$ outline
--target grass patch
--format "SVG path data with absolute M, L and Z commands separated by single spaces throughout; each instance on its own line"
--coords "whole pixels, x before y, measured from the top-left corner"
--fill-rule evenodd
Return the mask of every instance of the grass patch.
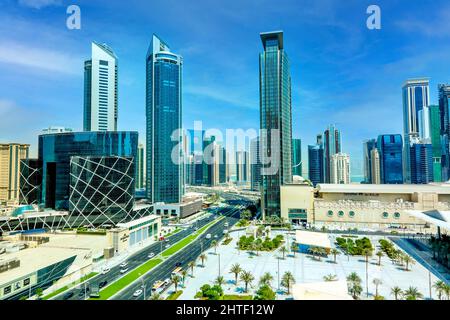
M 50 299 L 79 284 L 97 275 L 99 273 L 93 272 L 89 274 L 85 276 L 84 276 L 78 280 L 57 290 L 43 297 L 42 300 L 46 300 Z
M 250 295 L 223 295 L 221 299 L 222 300 L 252 300 L 252 296 Z
M 177 300 L 178 298 L 183 292 L 184 291 L 180 290 L 178 291 L 173 293 L 169 295 L 166 299 L 167 300 Z
M 222 243 L 222 245 L 227 245 L 234 239 L 230 237 L 230 238 L 225 239 Z
M 127 274 L 104 289 L 100 291 L 100 298 L 91 298 L 88 300 L 107 300 L 119 291 L 124 288 L 137 279 L 155 267 L 163 261 L 159 258 L 155 258 L 148 261 L 132 271 Z

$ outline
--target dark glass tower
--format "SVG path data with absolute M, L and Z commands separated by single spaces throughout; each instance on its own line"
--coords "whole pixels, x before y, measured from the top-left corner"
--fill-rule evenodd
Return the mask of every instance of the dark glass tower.
M 302 166 L 301 145 L 301 139 L 292 139 L 292 175 L 299 176 L 303 176 L 302 170 Z
M 323 162 L 324 158 L 324 150 L 322 145 L 317 144 L 315 145 L 308 145 L 308 169 L 309 179 L 313 184 L 315 186 L 320 183 L 324 182 Z
M 171 52 L 167 44 L 154 34 L 146 58 L 146 90 L 147 146 L 146 150 L 147 168 L 147 197 L 153 203 L 159 202 L 170 203 L 180 203 L 183 192 L 182 182 L 183 178 L 183 164 L 172 160 L 172 154 L 179 158 L 183 155 L 182 140 L 182 57 Z
M 378 138 L 378 150 L 380 158 L 380 166 L 381 184 L 403 184 L 403 155 L 402 157 L 403 147 L 402 137 L 399 133 L 395 135 L 380 135 Z
M 259 61 L 260 65 L 260 127 L 263 131 L 261 135 L 261 142 L 262 158 L 272 157 L 272 167 L 276 166 L 275 170 L 271 172 L 264 172 L 262 179 L 262 212 L 264 217 L 268 217 L 273 215 L 280 216 L 280 186 L 284 184 L 292 182 L 292 137 L 291 82 L 290 69 L 288 56 L 284 50 L 283 35 L 282 31 L 262 33 L 260 34 L 264 50 L 260 55 Z M 278 139 L 272 146 L 272 135 Z M 268 167 L 266 163 L 262 167 Z
M 441 139 L 441 114 L 439 108 L 439 106 L 435 105 L 429 105 L 430 119 L 430 132 L 431 142 L 433 150 L 433 172 L 434 182 L 442 182 L 442 165 L 443 151 Z
M 334 125 L 330 125 L 324 133 L 323 137 L 324 157 L 324 183 L 331 183 L 331 160 L 332 156 L 336 154 L 341 152 L 341 137 L 340 132 Z
M 411 184 L 426 184 L 434 182 L 433 169 L 433 149 L 431 144 L 427 143 L 415 143 L 410 147 L 411 179 Z
M 260 191 L 261 181 L 261 171 L 260 148 L 260 138 L 258 137 L 250 141 L 250 152 L 251 180 L 251 190 L 256 191 Z
M 372 149 L 377 148 L 377 141 L 376 139 L 372 139 L 364 142 L 363 147 L 363 151 L 364 171 L 364 183 L 369 184 L 373 183 L 372 174 L 372 162 L 371 153 Z
M 449 101 L 450 97 L 450 85 L 439 84 L 438 88 L 439 92 L 439 105 L 441 124 L 440 124 L 442 147 L 442 181 L 448 181 L 450 178 L 450 145 L 449 141 L 450 133 L 450 111 L 449 107 L 450 107 Z

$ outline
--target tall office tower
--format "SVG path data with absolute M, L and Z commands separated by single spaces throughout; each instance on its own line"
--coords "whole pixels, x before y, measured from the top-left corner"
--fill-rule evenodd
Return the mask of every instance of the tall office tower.
M 308 171 L 309 179 L 313 184 L 315 186 L 320 183 L 324 183 L 324 171 L 323 173 L 324 165 L 323 166 L 324 155 L 323 148 L 321 144 L 314 145 L 308 145 Z
M 249 155 L 250 154 L 246 151 L 240 151 L 236 152 L 236 177 L 237 175 L 236 181 L 239 183 L 244 183 L 244 184 L 248 182 L 250 177 Z
M 377 147 L 380 157 L 380 166 L 381 184 L 403 184 L 404 180 L 403 175 L 403 146 L 402 137 L 399 133 L 395 135 L 379 135 L 377 142 Z
M 260 191 L 261 181 L 261 170 L 260 147 L 260 141 L 259 137 L 255 138 L 250 141 L 250 157 L 251 175 L 250 173 L 251 179 L 251 190 L 256 191 Z
M 330 125 L 324 133 L 323 137 L 324 155 L 324 183 L 331 183 L 331 159 L 333 155 L 341 152 L 341 139 L 340 130 L 336 129 L 334 125 Z
M 204 146 L 205 131 L 204 130 L 200 130 L 188 129 L 187 132 L 188 150 L 189 154 L 203 154 Z
M 37 159 L 25 159 L 21 160 L 20 167 L 20 184 L 19 203 L 22 205 L 30 205 L 34 204 L 38 205 L 40 201 L 42 189 L 41 190 L 42 180 L 42 163 Z
M 411 145 L 410 149 L 411 169 L 411 184 L 426 184 L 434 182 L 433 171 L 433 151 L 432 144 L 423 142 L 418 142 Z
M 110 47 L 105 44 L 94 42 L 92 44 L 92 56 L 90 60 L 85 61 L 84 74 L 84 122 L 83 126 L 85 131 L 117 131 L 118 109 L 118 59 Z
M 371 151 L 375 148 L 377 148 L 377 143 L 376 139 L 371 139 L 363 142 L 363 151 L 364 171 L 364 183 L 369 184 L 373 183 L 372 178 L 372 170 L 371 155 Z
M 302 167 L 301 145 L 301 139 L 292 139 L 292 175 L 299 176 L 303 176 Z
M 350 184 L 350 155 L 343 153 L 332 154 L 331 160 L 331 164 L 330 169 L 331 176 L 330 176 L 332 184 Z
M 203 172 L 203 180 L 202 184 L 208 186 L 214 186 L 214 151 L 213 153 L 215 142 L 215 136 L 211 136 L 209 137 L 205 137 L 203 143 L 204 148 L 203 155 L 203 162 L 202 166 Z
M 147 171 L 147 197 L 153 203 L 159 202 L 170 203 L 180 203 L 183 193 L 182 178 L 183 172 L 183 165 L 178 160 L 173 162 L 173 155 L 181 158 L 182 152 L 182 93 L 182 57 L 171 52 L 167 44 L 154 34 L 146 58 L 146 87 L 147 145 L 146 149 Z M 178 130 L 177 139 L 173 139 L 172 135 Z
M 219 146 L 220 157 L 219 172 L 219 182 L 220 184 L 224 184 L 228 182 L 228 180 L 227 173 L 228 175 L 227 168 L 227 154 L 226 150 L 223 146 Z
M 138 145 L 137 154 L 136 168 L 137 170 L 136 185 L 136 189 L 140 189 L 144 188 L 145 184 L 145 156 L 144 147 L 143 143 Z
M 264 159 L 270 156 L 272 160 L 271 166 L 264 164 L 267 162 L 262 160 L 264 168 L 276 166 L 276 169 L 270 172 L 264 172 L 262 179 L 262 189 L 261 204 L 263 217 L 268 217 L 273 215 L 280 216 L 280 186 L 284 184 L 292 182 L 292 119 L 291 96 L 291 81 L 289 61 L 287 54 L 284 50 L 283 35 L 282 31 L 275 32 L 261 33 L 261 38 L 264 50 L 260 55 L 259 61 L 260 65 L 260 127 L 263 132 L 261 136 L 261 158 Z M 278 139 L 272 146 L 272 134 Z
M 373 148 L 370 152 L 370 161 L 371 169 L 370 167 L 371 175 L 371 182 L 369 183 L 376 184 L 381 184 L 380 160 L 380 156 L 378 150 L 379 149 Z
M 8 202 L 14 203 L 19 201 L 19 197 L 21 164 L 21 160 L 29 158 L 29 144 L 8 143 L 10 144 L 0 144 L 0 203 L 4 203 Z
M 438 86 L 439 94 L 439 106 L 441 117 L 440 116 L 441 122 L 440 129 L 441 127 L 442 149 L 442 175 L 441 180 L 445 182 L 450 179 L 450 145 L 449 141 L 450 135 L 450 106 L 449 102 L 450 96 L 450 85 L 441 84 Z
M 442 164 L 443 150 L 441 140 L 441 115 L 439 107 L 440 106 L 434 105 L 429 106 L 430 118 L 430 129 L 431 141 L 433 152 L 433 172 L 434 182 L 443 182 L 442 177 Z
M 45 128 L 42 130 L 42 134 L 48 134 L 61 133 L 72 132 L 74 131 L 70 128 L 55 126 L 51 126 L 47 128 Z
M 406 183 L 411 183 L 411 171 L 410 148 L 414 142 L 430 139 L 429 120 L 429 112 L 428 108 L 430 99 L 429 98 L 429 79 L 411 79 L 406 81 L 402 88 L 403 92 L 403 99 L 404 139 L 404 153 L 403 174 Z

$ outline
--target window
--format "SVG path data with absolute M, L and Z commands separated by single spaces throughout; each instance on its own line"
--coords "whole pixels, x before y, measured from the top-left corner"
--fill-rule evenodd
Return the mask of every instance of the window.
M 338 214 L 339 217 L 343 217 L 344 216 L 344 212 L 343 211 L 339 211 Z
M 11 293 L 11 286 L 8 286 L 4 288 L 4 295 L 6 295 L 10 293 Z
M 29 285 L 30 283 L 30 278 L 26 278 L 28 279 L 24 279 L 23 284 L 25 286 Z
M 389 214 L 386 212 L 384 212 L 382 216 L 384 217 L 382 218 L 386 218 L 385 219 L 389 217 Z
M 331 211 L 328 211 L 327 215 L 330 217 L 333 216 L 333 211 L 329 210 Z
M 395 218 L 398 219 L 399 219 L 401 215 L 400 214 L 399 212 L 395 212 L 394 215 Z
M 354 216 L 355 218 L 355 212 L 354 211 L 350 211 L 349 214 L 349 216 L 353 218 Z

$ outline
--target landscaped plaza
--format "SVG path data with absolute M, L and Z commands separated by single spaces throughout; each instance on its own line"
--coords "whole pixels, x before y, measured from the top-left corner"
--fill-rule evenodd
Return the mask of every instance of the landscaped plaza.
M 222 240 L 216 248 L 211 248 L 205 252 L 204 267 L 200 258 L 193 270 L 193 278 L 191 268 L 185 280 L 185 284 L 178 285 L 178 289 L 183 291 L 178 299 L 194 300 L 202 285 L 208 284 L 213 286 L 219 276 L 224 277 L 222 287 L 224 295 L 229 296 L 239 295 L 254 296 L 259 287 L 260 278 L 266 273 L 270 273 L 273 278 L 270 282 L 272 287 L 277 294 L 276 299 L 293 299 L 291 288 L 289 296 L 282 280 L 286 272 L 290 272 L 293 276 L 296 284 L 325 282 L 325 278 L 329 280 L 347 282 L 347 277 L 355 272 L 361 280 L 359 299 L 374 299 L 378 288 L 378 298 L 395 299 L 395 287 L 399 288 L 404 292 L 413 286 L 421 294 L 423 299 L 430 299 L 430 284 L 431 282 L 433 299 L 437 299 L 437 293 L 433 287 L 439 279 L 417 262 L 408 262 L 408 272 L 405 266 L 394 262 L 386 255 L 381 256 L 381 265 L 379 266 L 380 257 L 375 254 L 380 251 L 379 240 L 388 238 L 376 236 L 368 236 L 374 249 L 372 256 L 368 258 L 368 265 L 365 256 L 347 256 L 341 248 L 335 258 L 333 253 L 336 246 L 336 235 L 328 235 L 332 248 L 328 256 L 314 256 L 310 253 L 294 253 L 291 249 L 292 244 L 295 240 L 295 232 L 273 231 L 270 238 L 273 238 L 280 234 L 284 237 L 284 244 L 272 252 L 241 250 L 237 250 L 237 240 L 245 234 L 243 230 L 230 233 L 233 240 L 225 246 Z M 235 285 L 235 274 L 230 272 L 232 266 L 238 264 L 242 270 L 249 272 L 255 279 L 248 284 L 248 293 L 245 292 L 245 283 L 239 278 L 238 285 Z M 368 288 L 369 296 L 366 295 L 366 268 L 367 266 Z M 283 247 L 289 248 L 283 258 Z M 404 299 L 401 294 L 397 294 L 397 299 Z M 168 293 L 174 292 L 173 286 Z

